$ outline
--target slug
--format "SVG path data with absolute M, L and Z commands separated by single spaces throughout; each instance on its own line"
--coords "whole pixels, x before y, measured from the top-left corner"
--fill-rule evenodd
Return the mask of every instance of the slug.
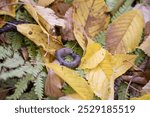
M 80 56 L 74 53 L 73 52 L 71 49 L 67 48 L 62 48 L 58 50 L 57 50 L 55 54 L 56 55 L 56 59 L 58 60 L 60 64 L 66 66 L 70 68 L 75 68 L 79 66 L 77 65 L 79 65 L 81 60 Z M 71 55 L 73 59 L 74 60 L 70 62 L 66 61 L 65 60 L 64 58 L 68 55 Z

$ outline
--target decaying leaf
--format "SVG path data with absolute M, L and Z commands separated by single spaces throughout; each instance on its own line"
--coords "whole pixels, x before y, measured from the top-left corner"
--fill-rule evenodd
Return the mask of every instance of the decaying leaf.
M 63 96 L 64 95 L 61 90 L 63 85 L 63 82 L 61 78 L 60 80 L 60 77 L 55 74 L 53 70 L 49 69 L 51 70 L 48 70 L 48 75 L 45 82 L 45 94 L 48 96 L 58 98 Z
M 46 64 L 45 63 L 46 67 L 50 68 L 60 77 L 74 89 L 81 97 L 81 98 L 86 100 L 93 99 L 93 93 L 90 87 L 84 78 L 80 77 L 80 75 L 75 72 L 75 71 L 68 68 L 67 67 L 52 63 L 51 64 L 47 63 Z
M 82 48 L 84 51 L 87 44 L 87 37 L 93 39 L 97 33 L 103 30 L 107 27 L 109 20 L 109 15 L 106 14 L 107 11 L 108 13 L 108 9 L 106 5 L 104 0 L 85 0 L 87 1 L 79 0 L 74 0 L 73 5 L 75 8 L 73 12 L 73 18 L 74 34 L 79 44 Z
M 59 98 L 59 100 L 82 100 L 82 98 L 80 97 L 81 96 L 76 93 L 72 93 L 74 94 L 70 94 Z
M 8 15 L 14 17 L 15 17 L 16 13 L 16 6 L 18 2 L 18 0 L 1 0 L 0 3 L 0 15 Z
M 75 40 L 75 37 L 73 33 L 73 22 L 72 18 L 73 8 L 72 7 L 68 9 L 64 17 L 65 21 L 65 27 L 66 25 L 65 29 L 62 29 L 61 31 L 63 40 L 67 40 L 70 41 Z
M 138 10 L 132 10 L 123 14 L 115 20 L 114 21 L 109 27 L 107 31 L 106 38 L 106 46 L 110 53 L 111 52 L 113 54 L 123 54 L 128 53 L 134 50 L 139 44 L 141 40 L 141 37 L 144 25 L 144 20 L 142 15 L 140 11 Z
M 39 5 L 44 7 L 49 5 L 55 1 L 53 0 L 38 0 L 38 5 Z
M 148 37 L 147 37 L 145 41 L 141 44 L 139 48 L 143 50 L 145 53 L 146 54 L 150 57 L 150 36 Z
M 61 48 L 63 46 L 61 45 L 63 44 L 52 41 L 54 37 L 50 37 L 50 40 L 51 38 L 49 45 L 48 42 L 48 38 L 46 34 L 44 33 L 43 32 L 39 25 L 31 24 L 19 24 L 21 25 L 17 25 L 17 30 L 21 33 L 27 37 L 37 45 L 40 46 L 42 46 L 45 51 L 50 53 L 50 54 L 54 55 L 54 54 L 56 50 Z

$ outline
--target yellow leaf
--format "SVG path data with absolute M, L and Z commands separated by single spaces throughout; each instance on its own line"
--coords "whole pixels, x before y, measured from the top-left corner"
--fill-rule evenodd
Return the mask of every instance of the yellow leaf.
M 76 93 L 72 93 L 74 94 L 70 94 L 65 96 L 60 97 L 59 100 L 82 100 L 82 98 L 80 97 L 81 96 Z
M 16 6 L 18 2 L 18 0 L 1 0 L 0 3 L 0 15 L 8 15 L 14 17 L 15 17 L 16 13 Z
M 104 0 L 74 0 L 73 5 L 75 9 L 74 8 L 73 14 L 73 18 L 74 24 L 73 22 L 74 28 L 74 34 L 76 38 L 76 39 L 81 47 L 82 47 L 84 51 L 87 43 L 87 37 L 93 39 L 95 35 L 99 32 L 103 30 L 107 27 L 109 20 L 109 15 L 106 14 L 107 11 L 108 13 L 108 9 L 106 5 Z
M 88 100 L 93 99 L 93 93 L 90 87 L 85 79 L 79 76 L 79 74 L 77 74 L 74 70 L 67 68 L 67 67 L 52 63 L 50 64 L 46 63 L 48 64 L 44 64 L 49 68 L 50 68 L 60 77 L 74 89 L 83 99 Z
M 132 100 L 150 100 L 150 94 L 146 94 L 140 97 L 136 97 L 129 99 Z
M 92 89 L 95 94 L 102 99 L 106 100 L 107 99 L 114 99 L 114 80 L 118 77 L 124 73 L 134 65 L 134 60 L 135 62 L 136 55 L 120 54 L 112 56 L 106 49 L 104 57 L 103 55 L 99 56 L 99 58 L 100 62 L 98 63 L 96 67 L 92 67 L 91 69 L 91 60 L 88 65 L 88 62 L 85 64 L 86 66 L 85 68 L 83 67 L 86 73 L 86 78 Z M 96 51 L 92 51 L 92 52 L 90 51 L 95 49 L 91 49 L 91 48 L 86 50 L 87 52 L 85 55 L 86 57 L 83 61 L 83 63 L 81 61 L 81 66 L 86 60 L 88 61 L 88 57 L 89 57 L 95 54 L 99 48 L 99 46 L 95 46 L 97 45 L 93 43 L 89 45 L 92 45 L 93 47 L 92 48 L 95 48 Z M 94 57 L 93 59 L 93 64 L 94 62 Z M 103 57 L 103 60 L 100 58 Z M 88 52 L 89 51 L 89 54 Z M 86 56 L 87 55 L 89 56 Z
M 43 32 L 39 25 L 31 24 L 21 24 L 16 26 L 18 31 L 19 32 L 26 36 L 27 37 L 37 45 L 40 46 L 42 46 L 45 51 L 50 53 L 50 54 L 54 55 L 56 50 L 62 48 L 62 45 L 51 40 L 50 41 L 49 45 L 48 42 L 48 38 L 46 34 L 44 33 Z M 54 37 L 49 38 L 51 39 Z
M 84 69 L 88 68 L 89 69 L 96 67 L 104 58 L 105 56 L 106 50 L 101 47 L 100 46 L 98 43 L 91 43 L 93 44 L 88 44 L 87 46 L 85 55 L 82 57 L 81 61 L 80 68 Z
M 147 37 L 145 41 L 141 44 L 139 48 L 143 50 L 145 53 L 146 54 L 150 57 L 150 36 L 148 37 Z
M 141 40 L 141 37 L 144 25 L 144 21 L 143 16 L 139 10 L 132 10 L 123 14 L 115 20 L 114 21 L 110 26 L 107 31 L 106 38 L 106 46 L 110 53 L 111 52 L 113 54 L 121 54 L 128 53 L 134 50 L 139 44 Z
M 38 5 L 43 6 L 44 6 L 44 7 L 49 5 L 55 1 L 53 0 L 38 0 Z
M 134 62 L 137 56 L 135 55 L 122 54 L 118 54 L 113 56 L 113 60 L 114 66 L 113 64 L 113 69 L 114 73 L 113 71 L 113 76 L 111 76 L 115 79 L 122 75 L 123 74 L 134 65 Z

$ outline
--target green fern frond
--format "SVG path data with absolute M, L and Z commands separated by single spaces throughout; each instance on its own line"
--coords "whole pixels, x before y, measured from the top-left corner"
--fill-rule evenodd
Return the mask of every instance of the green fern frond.
M 18 67 L 24 64 L 24 59 L 19 55 L 20 54 L 16 52 L 15 54 L 14 52 L 14 56 L 10 58 L 7 57 L 7 58 L 4 62 L 0 64 L 0 68 L 3 67 L 11 69 L 14 68 Z
M 24 78 L 19 80 L 21 81 L 17 82 L 18 83 L 14 86 L 16 86 L 16 90 L 15 90 L 14 94 L 6 98 L 9 99 L 13 99 L 14 100 L 19 99 L 22 94 L 27 88 L 28 86 L 28 82 L 34 79 L 33 78 L 31 75 L 28 75 Z
M 95 41 L 101 45 L 103 47 L 105 47 L 105 40 L 106 32 L 102 32 L 104 31 L 101 32 L 95 37 Z
M 113 10 L 119 1 L 120 0 L 105 0 L 106 3 L 110 10 L 111 12 Z
M 126 1 L 119 9 L 113 16 L 111 19 L 111 21 L 115 20 L 115 19 L 124 13 L 132 9 L 132 6 L 131 6 L 134 1 L 135 0 L 126 0 Z
M 137 66 L 141 64 L 144 60 L 146 56 L 144 52 L 140 49 L 136 49 L 133 53 L 137 55 L 138 55 L 138 56 L 135 61 L 135 63 Z
M 28 73 L 28 70 L 33 70 L 31 68 L 33 67 L 30 66 L 22 66 L 16 69 L 12 69 L 8 71 L 2 71 L 0 75 L 0 79 L 7 80 L 8 78 L 12 78 L 16 77 L 21 78 Z
M 38 98 L 38 99 L 42 99 L 43 95 L 43 89 L 44 87 L 43 78 L 47 76 L 46 75 L 44 72 L 41 72 L 37 77 L 34 84 L 35 88 L 35 94 L 37 94 Z
M 13 54 L 13 52 L 10 46 L 6 47 L 2 46 L 0 46 L 0 60 L 2 60 L 6 58 L 7 57 L 11 57 Z

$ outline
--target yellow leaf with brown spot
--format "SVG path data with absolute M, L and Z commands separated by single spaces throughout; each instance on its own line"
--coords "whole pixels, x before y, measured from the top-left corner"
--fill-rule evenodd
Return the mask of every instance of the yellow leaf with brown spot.
M 51 69 L 55 71 L 54 72 L 68 84 L 80 95 L 80 97 L 84 99 L 84 100 L 88 100 L 93 99 L 93 93 L 90 87 L 85 79 L 83 78 L 73 70 L 68 68 L 67 67 L 52 63 L 51 64 L 47 63 L 45 64 L 46 66 L 47 67 Z
M 87 45 L 86 52 L 84 56 L 82 57 L 80 67 L 82 69 L 87 69 L 85 68 L 90 69 L 91 69 L 95 67 L 103 60 L 105 56 L 106 50 L 101 47 L 100 46 L 98 43 L 91 43 Z
M 8 15 L 14 17 L 15 17 L 16 13 L 16 6 L 18 2 L 18 0 L 1 0 L 0 3 L 0 15 Z
M 106 38 L 106 46 L 109 52 L 111 52 L 113 54 L 123 54 L 128 53 L 132 51 L 136 48 L 137 48 L 141 40 L 141 37 L 144 25 L 144 19 L 142 13 L 138 10 L 132 10 L 123 14 L 115 20 L 113 22 L 109 27 L 107 31 Z
M 51 36 L 50 38 L 50 42 L 48 45 L 48 38 L 46 34 L 44 33 L 43 32 L 39 25 L 31 24 L 21 24 L 16 26 L 18 31 L 19 32 L 23 34 L 23 35 L 27 37 L 37 45 L 43 47 L 43 49 L 47 52 L 48 52 L 53 55 L 54 55 L 56 50 L 62 48 L 62 44 L 54 42 L 52 38 L 55 38 Z
M 106 5 L 104 0 L 74 0 L 73 5 L 74 6 L 73 17 L 74 34 L 79 44 L 82 48 L 84 51 L 87 44 L 87 37 L 93 39 L 97 33 L 103 30 L 107 27 L 109 20 L 109 15 L 105 13 L 109 11 L 108 10 L 107 5 Z
M 143 50 L 145 53 L 146 54 L 150 57 L 150 36 L 148 36 L 145 41 L 141 44 L 139 48 Z

